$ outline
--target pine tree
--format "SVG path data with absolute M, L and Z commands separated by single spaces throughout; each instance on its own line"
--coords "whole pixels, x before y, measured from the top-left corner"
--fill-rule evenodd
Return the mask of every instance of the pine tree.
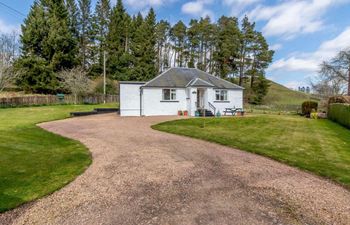
M 245 76 L 246 69 L 249 68 L 251 61 L 249 57 L 251 53 L 252 49 L 252 44 L 254 41 L 255 36 L 254 32 L 255 24 L 250 22 L 247 16 L 243 17 L 241 33 L 240 44 L 240 49 L 238 58 L 239 78 L 239 85 L 242 86 L 243 84 L 243 80 Z
M 79 15 L 79 11 L 75 0 L 66 0 L 66 7 L 68 11 L 69 23 L 69 28 L 73 36 L 76 40 L 77 43 L 79 39 L 79 21 L 78 23 Z
M 133 25 L 135 32 L 132 39 L 131 48 L 133 57 L 133 62 L 132 79 L 137 80 L 141 80 L 146 81 L 151 79 L 156 76 L 157 72 L 156 63 L 156 58 L 157 54 L 156 49 L 156 22 L 154 10 L 151 8 L 148 14 L 142 23 L 141 21 L 142 17 L 140 13 L 134 21 Z
M 144 24 L 144 29 L 146 37 L 146 41 L 145 44 L 143 62 L 145 65 L 145 80 L 149 80 L 153 78 L 157 75 L 156 64 L 155 66 L 156 58 L 156 52 L 155 48 L 156 44 L 156 16 L 154 11 L 152 7 L 145 19 Z
M 238 27 L 238 23 L 236 18 L 222 16 L 218 22 L 218 30 L 217 37 L 216 46 L 214 54 L 214 58 L 217 63 L 216 67 L 216 71 L 220 76 L 222 78 L 227 79 L 229 74 L 234 74 L 237 70 L 235 63 L 235 59 L 237 58 L 239 49 L 240 35 L 240 31 Z
M 28 16 L 25 20 L 22 26 L 22 33 L 20 40 L 22 44 L 22 55 L 14 64 L 14 68 L 18 71 L 19 75 L 16 84 L 26 92 L 43 93 L 54 93 L 57 87 L 57 79 L 50 66 L 49 65 L 49 55 L 43 47 L 47 44 L 49 35 L 48 14 L 45 8 L 46 6 L 43 1 L 35 1 L 31 8 Z
M 181 20 L 173 26 L 170 32 L 172 41 L 174 42 L 174 52 L 175 56 L 174 57 L 174 68 L 177 64 L 177 66 L 182 67 L 184 63 L 184 52 L 186 45 L 186 41 L 187 35 L 186 37 L 187 27 Z
M 126 13 L 123 5 L 121 0 L 118 0 L 116 5 L 112 10 L 110 22 L 109 27 L 109 31 L 106 42 L 107 46 L 108 58 L 108 70 L 111 75 L 113 79 L 120 80 L 127 80 L 130 72 L 129 70 L 131 62 L 131 58 L 129 52 L 129 44 L 128 46 L 129 38 L 129 33 L 131 20 L 130 16 Z
M 68 12 L 63 1 L 64 0 L 45 0 L 48 12 L 48 24 L 49 28 L 48 39 L 44 42 L 43 49 L 44 53 L 48 56 L 47 60 L 54 71 L 60 71 L 64 69 L 69 69 L 73 67 L 77 64 L 76 53 L 77 55 L 77 44 L 69 28 Z
M 88 67 L 88 64 L 90 56 L 91 52 L 90 54 L 91 49 L 88 49 L 91 47 L 92 43 L 92 28 L 91 7 L 91 0 L 78 0 L 79 10 L 78 25 L 79 23 L 79 39 L 80 57 L 82 62 L 82 66 L 85 71 Z
M 256 76 L 259 76 L 259 74 L 264 74 L 264 71 L 272 61 L 274 51 L 270 50 L 268 44 L 266 40 L 263 36 L 261 32 L 255 32 L 255 33 L 251 48 L 251 66 L 250 70 L 247 71 L 247 73 L 251 78 L 250 87 L 253 88 Z
M 199 44 L 200 40 L 199 39 L 199 25 L 198 20 L 196 20 L 192 19 L 189 24 L 190 24 L 190 28 L 189 26 L 187 33 L 189 45 L 189 57 L 190 57 L 188 65 L 189 68 L 195 68 L 197 61 L 198 63 Z
M 96 5 L 95 11 L 93 19 L 94 43 L 95 41 L 96 43 L 96 48 L 95 53 L 96 51 L 97 56 L 94 57 L 97 62 L 93 69 L 97 74 L 101 74 L 102 73 L 103 65 L 103 56 L 104 52 L 106 49 L 106 39 L 108 32 L 108 27 L 110 20 L 111 8 L 110 4 L 110 0 L 99 0 Z
M 47 15 L 45 12 L 44 6 L 41 1 L 35 1 L 32 6 L 27 18 L 24 20 L 24 24 L 21 26 L 22 30 L 22 36 L 21 34 L 20 39 L 22 46 L 21 48 L 23 56 L 36 55 L 43 58 L 46 58 L 43 51 L 42 47 L 44 42 L 46 41 L 48 37 L 49 29 L 47 21 Z
M 171 26 L 170 26 L 169 22 L 162 20 L 156 25 L 156 29 L 157 49 L 157 65 L 158 73 L 161 73 L 167 65 L 167 61 L 168 61 L 166 54 L 167 54 L 167 49 L 166 51 L 168 39 Z
M 263 98 L 267 95 L 269 88 L 270 85 L 268 80 L 267 80 L 263 74 L 259 74 L 256 81 L 253 85 L 252 90 L 254 93 L 254 95 L 249 97 L 250 98 L 249 101 L 251 104 L 262 104 L 263 102 Z

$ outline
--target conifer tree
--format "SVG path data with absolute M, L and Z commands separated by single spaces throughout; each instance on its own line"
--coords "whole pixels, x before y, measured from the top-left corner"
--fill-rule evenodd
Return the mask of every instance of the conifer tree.
M 91 50 L 90 48 L 92 44 L 92 27 L 91 6 L 91 0 L 78 0 L 79 10 L 78 25 L 79 23 L 79 42 L 80 56 L 82 64 L 83 69 L 86 70 L 88 66 L 89 58 L 90 58 Z
M 49 55 L 43 47 L 47 44 L 49 36 L 48 15 L 44 1 L 35 1 L 29 13 L 22 26 L 22 34 L 20 38 L 22 45 L 22 55 L 14 64 L 15 71 L 16 69 L 19 75 L 16 84 L 26 92 L 43 93 L 52 93 L 55 91 L 57 84 L 57 79 L 50 66 L 49 65 Z
M 98 0 L 96 6 L 94 15 L 93 20 L 94 42 L 96 42 L 97 62 L 98 62 L 94 69 L 96 71 L 100 73 L 102 73 L 103 65 L 103 53 L 106 49 L 106 39 L 108 32 L 108 27 L 110 20 L 111 8 L 110 4 L 110 0 Z
M 186 45 L 186 40 L 187 36 L 186 35 L 187 31 L 187 27 L 181 20 L 173 26 L 170 32 L 172 41 L 174 42 L 174 68 L 177 64 L 177 66 L 181 67 L 183 66 L 184 58 L 184 52 Z
M 109 31 L 106 42 L 108 54 L 108 70 L 111 75 L 113 79 L 120 80 L 128 80 L 129 69 L 131 62 L 131 58 L 129 52 L 129 44 L 128 46 L 129 39 L 129 35 L 128 33 L 130 29 L 131 18 L 126 12 L 123 5 L 121 0 L 118 0 L 116 5 L 112 10 L 110 22 L 109 27 Z
M 24 24 L 21 26 L 22 32 L 20 39 L 22 45 L 21 47 L 23 56 L 36 55 L 43 58 L 46 58 L 43 51 L 43 43 L 47 40 L 48 36 L 49 29 L 47 21 L 47 13 L 45 13 L 44 6 L 41 1 L 35 1 L 32 6 L 27 18 L 24 20 Z
M 167 63 L 168 60 L 166 55 L 167 53 L 167 43 L 171 26 L 170 25 L 167 21 L 161 20 L 156 26 L 156 32 L 157 48 L 157 64 L 156 66 L 158 70 L 157 72 L 160 73 L 163 71 L 164 71 L 164 67 L 168 66 Z
M 133 72 L 134 79 L 146 81 L 151 79 L 156 76 L 157 72 L 156 65 L 156 56 L 157 54 L 155 46 L 156 46 L 156 20 L 154 10 L 151 8 L 148 14 L 142 23 L 141 22 L 142 17 L 140 13 L 134 21 L 135 34 L 132 39 L 131 48 L 134 59 Z
M 189 55 L 190 59 L 189 60 L 188 67 L 192 68 L 196 68 L 195 67 L 198 61 L 199 45 L 200 40 L 199 39 L 199 25 L 198 20 L 194 19 L 192 19 L 189 24 L 190 26 L 188 29 L 187 33 L 189 45 Z
M 239 85 L 241 86 L 243 85 L 243 81 L 245 74 L 247 68 L 249 68 L 251 61 L 249 57 L 251 53 L 252 49 L 252 44 L 254 41 L 255 35 L 254 31 L 255 27 L 255 24 L 250 22 L 247 16 L 245 16 L 242 21 L 242 25 L 240 43 L 240 47 L 238 59 L 239 77 Z
M 237 67 L 235 61 L 235 60 L 238 55 L 240 39 L 240 31 L 238 27 L 238 23 L 236 18 L 222 16 L 218 22 L 218 30 L 216 42 L 216 49 L 214 53 L 214 59 L 216 62 L 216 71 L 218 75 L 222 78 L 228 78 L 228 74 L 233 74 L 237 71 Z
M 63 1 L 64 0 L 45 0 L 48 12 L 48 24 L 49 28 L 48 39 L 44 43 L 43 50 L 48 57 L 47 59 L 50 65 L 55 72 L 60 71 L 64 69 L 69 69 L 73 67 L 77 64 L 76 56 L 77 52 L 77 44 L 69 28 L 68 12 Z
M 69 28 L 73 36 L 76 40 L 77 43 L 79 39 L 79 21 L 78 23 L 79 15 L 79 11 L 75 0 L 66 0 L 66 5 L 68 13 L 69 21 Z

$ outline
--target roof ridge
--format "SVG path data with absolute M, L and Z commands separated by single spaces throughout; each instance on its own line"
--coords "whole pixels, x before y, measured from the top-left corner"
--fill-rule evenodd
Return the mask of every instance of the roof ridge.
M 160 74 L 149 81 L 144 84 L 143 86 L 146 86 L 147 85 L 154 80 L 165 74 L 172 69 L 174 68 L 168 68 L 168 69 Z
M 244 88 L 238 85 L 228 81 L 219 77 L 213 75 L 205 71 L 203 71 L 197 68 L 195 68 L 196 70 L 206 73 L 206 74 L 215 78 L 219 80 L 225 81 L 226 82 L 230 84 L 238 87 L 244 89 Z

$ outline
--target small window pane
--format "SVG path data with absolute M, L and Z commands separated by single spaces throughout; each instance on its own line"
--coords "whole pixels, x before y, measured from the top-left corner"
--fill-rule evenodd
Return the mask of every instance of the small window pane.
M 171 92 L 171 100 L 176 100 L 176 89 L 172 89 Z
M 216 90 L 216 100 L 219 101 L 220 99 L 220 91 L 218 90 Z
M 226 101 L 227 101 L 227 91 L 226 90 L 222 91 L 223 93 L 223 100 Z
M 163 89 L 163 100 L 170 100 L 170 89 Z

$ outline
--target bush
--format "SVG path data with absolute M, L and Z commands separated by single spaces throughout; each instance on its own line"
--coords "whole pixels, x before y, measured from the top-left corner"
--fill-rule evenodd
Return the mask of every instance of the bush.
M 343 103 L 350 104 L 350 96 L 332 96 L 334 97 L 330 97 L 328 100 L 328 105 L 335 103 Z
M 118 94 L 118 84 L 114 81 L 110 79 L 106 79 L 106 94 L 109 95 L 114 95 Z M 94 92 L 98 94 L 103 94 L 103 84 L 104 86 L 103 79 L 101 78 L 96 80 L 95 81 L 95 85 Z
M 342 125 L 348 128 L 350 128 L 350 105 L 348 104 L 334 103 L 336 104 L 332 104 L 329 106 L 328 117 L 329 119 Z
M 318 108 L 318 103 L 313 101 L 306 101 L 302 103 L 302 115 L 309 117 L 310 117 L 311 112 L 314 110 L 316 112 Z

